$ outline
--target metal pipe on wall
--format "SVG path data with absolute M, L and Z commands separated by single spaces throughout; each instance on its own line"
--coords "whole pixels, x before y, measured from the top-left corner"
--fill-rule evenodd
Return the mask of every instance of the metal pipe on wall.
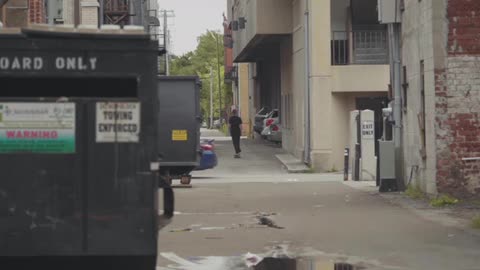
M 74 0 L 74 25 L 77 26 L 81 23 L 80 20 L 80 0 Z
M 99 12 L 99 16 L 98 23 L 99 21 L 99 26 L 102 26 L 104 23 L 104 1 L 102 0 L 98 1 L 100 2 Z
M 304 142 L 304 163 L 309 164 L 311 163 L 310 150 L 311 152 L 311 134 L 310 111 L 310 97 L 311 93 L 310 80 L 310 43 L 310 27 L 309 0 L 305 0 L 306 4 L 306 7 L 304 15 L 305 23 L 304 21 L 305 37 L 305 91 L 305 98 L 304 102 L 305 104 L 304 108 L 305 108 L 304 114 L 305 119 Z
M 401 64 L 401 26 L 399 18 L 395 17 L 395 23 L 389 23 L 388 26 L 390 57 L 390 64 L 392 77 L 391 82 L 394 94 L 393 109 L 394 126 L 393 137 L 395 149 L 395 167 L 397 186 L 400 190 L 405 190 L 405 185 L 403 177 L 402 133 L 402 105 Z M 395 0 L 395 9 L 398 9 L 400 2 Z M 395 10 L 396 17 L 399 10 Z

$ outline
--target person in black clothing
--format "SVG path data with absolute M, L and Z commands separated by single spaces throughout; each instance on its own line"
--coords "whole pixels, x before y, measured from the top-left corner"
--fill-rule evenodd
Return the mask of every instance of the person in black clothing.
M 235 158 L 240 158 L 241 149 L 240 148 L 240 140 L 242 128 L 242 120 L 238 115 L 238 114 L 237 110 L 232 110 L 232 115 L 229 120 L 230 133 L 232 138 L 232 140 L 235 150 Z

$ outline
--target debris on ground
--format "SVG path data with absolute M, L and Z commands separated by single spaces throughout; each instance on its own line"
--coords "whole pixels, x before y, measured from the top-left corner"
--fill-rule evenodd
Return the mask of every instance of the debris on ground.
M 259 264 L 263 259 L 263 258 L 257 255 L 253 254 L 249 252 L 244 256 L 244 260 L 247 267 L 253 267 Z
M 258 223 L 259 225 L 263 225 L 271 228 L 282 229 L 284 229 L 284 227 L 281 227 L 277 225 L 274 221 L 267 216 L 263 215 L 259 215 L 255 217 L 258 219 Z
M 182 229 L 175 229 L 169 231 L 171 232 L 190 232 L 193 230 L 190 228 L 184 228 Z
M 220 230 L 224 230 L 228 228 L 225 227 L 203 227 L 199 228 L 199 230 L 205 231 Z

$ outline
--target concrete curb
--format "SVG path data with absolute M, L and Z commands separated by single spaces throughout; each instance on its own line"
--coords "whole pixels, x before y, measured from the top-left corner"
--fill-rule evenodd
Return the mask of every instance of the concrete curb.
M 279 154 L 274 156 L 282 163 L 289 173 L 307 173 L 311 172 L 310 168 L 307 166 L 300 160 L 294 157 L 293 155 L 289 154 Z
M 438 224 L 442 226 L 456 229 L 476 237 L 480 237 L 480 231 L 470 227 L 470 221 L 466 219 L 455 217 L 451 214 L 454 209 L 444 208 L 427 207 L 416 201 L 408 197 L 402 192 L 380 193 L 374 183 L 368 182 L 358 182 L 352 183 L 348 182 L 342 182 L 346 185 L 358 190 L 372 194 L 377 194 L 379 197 L 395 206 L 405 209 L 425 220 Z

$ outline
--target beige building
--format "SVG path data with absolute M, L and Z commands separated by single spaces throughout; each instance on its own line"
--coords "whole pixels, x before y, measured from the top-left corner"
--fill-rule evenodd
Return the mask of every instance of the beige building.
M 240 116 L 243 121 L 243 136 L 251 137 L 253 127 L 250 118 L 249 90 L 249 65 L 245 63 L 241 63 L 236 65 L 237 75 L 238 77 L 236 81 L 233 85 L 233 89 L 234 103 L 236 107 L 240 112 Z
M 283 148 L 308 163 L 317 171 L 339 170 L 343 168 L 343 160 L 344 148 L 349 145 L 350 132 L 349 123 L 350 111 L 357 109 L 372 109 L 381 115 L 381 108 L 386 106 L 390 73 L 388 63 L 388 53 L 387 32 L 385 26 L 378 24 L 377 0 L 265 0 L 228 0 L 228 16 L 233 25 L 234 55 L 235 62 L 249 63 L 249 89 L 250 117 L 252 122 L 256 111 L 266 106 L 280 109 L 283 129 Z M 382 136 L 378 126 L 376 136 Z M 377 117 L 380 124 L 381 118 Z

